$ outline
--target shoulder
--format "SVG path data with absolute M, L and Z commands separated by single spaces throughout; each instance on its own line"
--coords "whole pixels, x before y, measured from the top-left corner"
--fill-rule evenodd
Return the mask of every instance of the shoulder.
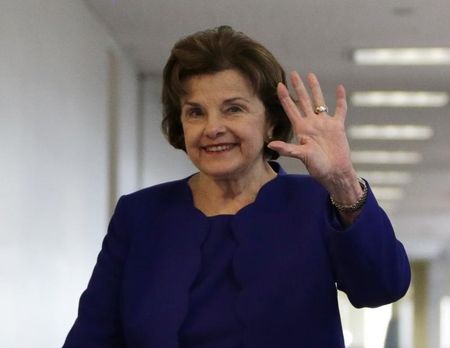
M 148 187 L 142 189 L 132 193 L 122 196 L 128 200 L 147 200 L 156 197 L 163 197 L 173 193 L 179 193 L 182 188 L 186 188 L 188 178 L 158 184 Z
M 287 211 L 291 209 L 298 210 L 300 207 L 304 210 L 317 209 L 319 207 L 323 207 L 328 201 L 328 193 L 317 181 L 308 175 L 301 175 L 279 174 L 277 178 L 264 187 L 262 189 L 258 197 L 262 207 L 266 207 L 270 210 L 277 209 L 283 211 Z
M 308 193 L 316 195 L 326 195 L 327 193 L 321 184 L 320 184 L 313 178 L 309 175 L 303 174 L 284 174 L 279 176 L 279 183 L 282 188 L 293 192 L 297 192 L 303 195 Z
M 144 209 L 150 211 L 157 208 L 159 209 L 173 205 L 176 202 L 190 200 L 190 195 L 189 188 L 187 184 L 188 177 L 183 179 L 159 184 L 142 189 L 132 193 L 121 196 L 117 205 L 117 208 L 134 211 L 140 211 Z
M 277 181 L 278 189 L 284 190 L 295 193 L 296 192 L 304 195 L 305 193 L 322 194 L 326 195 L 326 191 L 314 178 L 307 174 L 288 174 L 277 161 L 268 161 L 273 170 L 278 173 Z

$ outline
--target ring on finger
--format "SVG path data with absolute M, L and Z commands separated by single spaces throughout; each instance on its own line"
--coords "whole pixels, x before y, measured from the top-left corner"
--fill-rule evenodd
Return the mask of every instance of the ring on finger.
M 318 115 L 319 114 L 325 112 L 327 113 L 328 111 L 328 107 L 325 105 L 319 105 L 314 108 L 314 113 Z

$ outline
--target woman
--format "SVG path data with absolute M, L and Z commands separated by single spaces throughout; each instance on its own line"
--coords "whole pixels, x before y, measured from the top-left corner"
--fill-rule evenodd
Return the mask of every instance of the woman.
M 312 73 L 307 77 L 311 97 L 296 71 L 290 77 L 298 102 L 294 102 L 287 91 L 284 71 L 269 51 L 249 38 L 227 26 L 187 36 L 175 45 L 164 70 L 163 93 L 163 129 L 173 147 L 184 150 L 200 172 L 184 179 L 151 187 L 121 198 L 114 213 L 89 285 L 81 297 L 78 317 L 66 340 L 65 347 L 344 347 L 336 295 L 336 287 L 345 292 L 355 307 L 375 307 L 397 300 L 406 293 L 410 280 L 410 269 L 403 246 L 396 239 L 388 219 L 377 203 L 367 183 L 358 177 L 352 165 L 344 127 L 346 100 L 344 86 L 337 87 L 335 115 L 329 114 L 317 78 Z M 287 175 L 274 160 L 279 154 L 296 158 L 304 163 L 311 176 Z M 292 130 L 297 140 L 294 144 L 288 142 Z

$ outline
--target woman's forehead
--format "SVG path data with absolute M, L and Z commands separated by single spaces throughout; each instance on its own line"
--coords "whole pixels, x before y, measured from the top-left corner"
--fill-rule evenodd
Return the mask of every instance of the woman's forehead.
M 227 99 L 240 97 L 249 98 L 254 98 L 255 96 L 254 90 L 250 82 L 242 73 L 235 69 L 228 69 L 216 73 L 196 75 L 190 77 L 185 80 L 183 84 L 183 88 L 186 93 L 181 100 L 210 97 L 227 98 Z

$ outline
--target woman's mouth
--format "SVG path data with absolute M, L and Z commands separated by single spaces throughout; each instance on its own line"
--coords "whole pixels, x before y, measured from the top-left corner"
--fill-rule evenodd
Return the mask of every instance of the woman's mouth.
M 223 152 L 231 150 L 234 146 L 237 146 L 234 144 L 218 144 L 220 145 L 216 145 L 204 146 L 203 148 L 206 152 L 211 153 L 216 153 Z

